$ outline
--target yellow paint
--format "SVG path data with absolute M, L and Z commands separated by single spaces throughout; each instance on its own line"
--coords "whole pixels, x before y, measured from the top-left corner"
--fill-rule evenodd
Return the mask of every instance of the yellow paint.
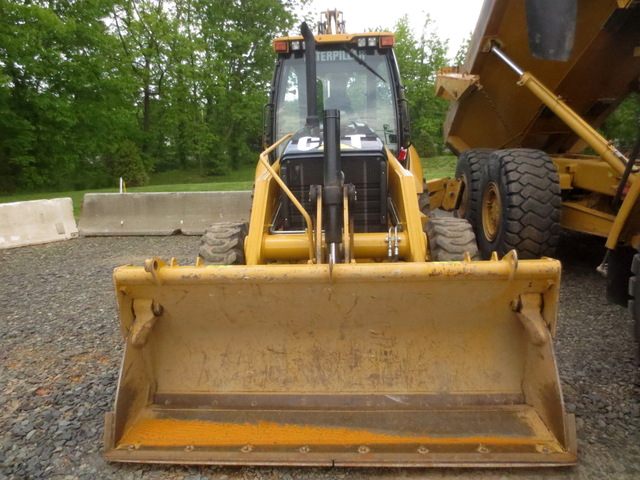
M 490 436 L 454 437 L 406 436 L 377 433 L 366 430 L 354 430 L 342 428 L 290 425 L 285 425 L 261 421 L 256 424 L 217 423 L 197 421 L 180 421 L 172 419 L 153 419 L 140 421 L 125 434 L 119 443 L 119 448 L 126 448 L 131 445 L 154 447 L 203 446 L 238 446 L 245 445 L 262 446 L 285 445 L 345 445 L 402 444 L 420 444 L 453 445 L 459 444 L 508 445 L 537 445 L 542 440 L 538 437 L 494 437 Z M 563 451 L 557 442 L 544 442 L 555 451 Z

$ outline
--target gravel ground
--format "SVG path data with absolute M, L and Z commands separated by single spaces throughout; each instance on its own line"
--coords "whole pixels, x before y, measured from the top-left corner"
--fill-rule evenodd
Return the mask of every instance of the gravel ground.
M 129 262 L 140 266 L 148 256 L 177 257 L 182 264 L 194 263 L 198 237 L 144 237 L 83 238 L 66 242 L 0 251 L 0 479 L 52 478 L 57 479 L 85 479 L 104 478 L 127 479 L 316 479 L 521 478 L 581 479 L 593 478 L 640 478 L 640 380 L 628 311 L 608 304 L 604 298 L 604 281 L 595 271 L 602 251 L 599 240 L 581 236 L 565 237 L 559 256 L 564 264 L 558 331 L 555 343 L 567 409 L 577 415 L 580 466 L 573 468 L 516 470 L 492 469 L 479 470 L 303 468 L 234 468 L 107 464 L 101 457 L 104 412 L 111 410 L 122 349 L 111 280 L 112 268 Z

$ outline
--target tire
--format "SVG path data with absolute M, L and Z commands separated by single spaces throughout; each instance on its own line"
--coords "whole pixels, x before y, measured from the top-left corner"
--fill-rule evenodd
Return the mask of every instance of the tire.
M 631 269 L 633 258 L 636 253 L 635 249 L 625 246 L 619 246 L 609 254 L 607 269 L 606 294 L 608 302 L 627 307 L 630 297 L 628 287 L 632 273 Z
M 429 216 L 430 212 L 430 198 L 427 183 L 426 185 L 426 181 L 423 186 L 424 191 L 418 197 L 419 204 L 419 208 L 422 214 Z
M 636 341 L 638 342 L 638 353 L 640 359 L 640 245 L 638 251 L 635 255 L 632 262 L 631 269 L 633 276 L 630 277 L 628 291 L 630 298 L 628 305 L 631 316 L 634 323 L 634 329 Z
M 248 223 L 235 223 L 229 222 L 214 224 L 207 228 L 201 239 L 198 255 L 202 258 L 205 264 L 214 265 L 241 265 L 245 264 L 244 248 L 244 241 L 248 233 Z
M 510 149 L 495 151 L 490 157 L 487 166 L 482 171 L 479 189 L 480 198 L 476 232 L 480 255 L 487 260 L 495 250 L 501 257 L 514 248 L 521 259 L 533 259 L 545 256 L 553 256 L 558 245 L 561 229 L 560 221 L 562 201 L 557 170 L 550 157 L 541 151 L 529 149 Z
M 465 219 L 470 222 L 474 232 L 477 224 L 478 206 L 480 201 L 479 194 L 479 189 L 482 167 L 487 164 L 492 151 L 489 149 L 470 149 L 463 152 L 458 158 L 455 176 L 462 184 L 460 205 L 454 213 L 456 217 Z
M 431 217 L 427 222 L 424 229 L 427 235 L 432 261 L 464 261 L 465 253 L 469 253 L 472 260 L 478 260 L 478 249 L 475 236 L 469 222 L 465 219 L 453 217 Z

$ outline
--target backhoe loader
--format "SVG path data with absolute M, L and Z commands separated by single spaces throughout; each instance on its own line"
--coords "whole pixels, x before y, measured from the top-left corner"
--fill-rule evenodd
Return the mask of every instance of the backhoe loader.
M 418 209 L 423 182 L 419 156 L 410 143 L 408 112 L 393 51 L 394 37 L 391 33 L 346 34 L 340 12 L 328 11 L 316 37 L 304 23 L 301 35 L 274 40 L 277 58 L 270 103 L 265 109 L 266 147 L 257 164 L 250 225 L 224 224 L 212 226 L 204 237 L 199 259 L 193 267 L 150 257 L 142 266 L 122 266 L 113 273 L 125 350 L 114 408 L 105 418 L 105 457 L 109 461 L 233 465 L 417 466 L 564 466 L 576 463 L 576 435 L 573 415 L 565 413 L 553 348 L 561 264 L 549 258 L 520 261 L 515 252 L 478 262 L 472 229 L 464 219 L 427 217 Z

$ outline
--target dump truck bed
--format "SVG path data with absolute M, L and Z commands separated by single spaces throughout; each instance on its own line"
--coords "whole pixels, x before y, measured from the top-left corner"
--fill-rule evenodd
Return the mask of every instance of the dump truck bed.
M 524 1 L 486 0 L 472 38 L 468 55 L 460 72 L 479 76 L 480 88 L 470 88 L 456 101 L 452 103 L 446 119 L 444 130 L 446 141 L 456 154 L 470 148 L 486 147 L 494 149 L 523 147 L 540 149 L 550 154 L 563 153 L 578 153 L 586 146 L 573 131 L 526 89 L 519 87 L 514 80 L 514 74 L 503 61 L 489 52 L 488 47 L 493 40 L 523 71 L 532 71 L 551 90 L 561 97 L 592 126 L 598 127 L 630 92 L 638 91 L 640 71 L 640 10 L 638 3 L 621 0 L 587 0 L 579 2 L 574 44 L 571 56 L 566 62 L 537 59 L 532 56 L 529 49 Z

